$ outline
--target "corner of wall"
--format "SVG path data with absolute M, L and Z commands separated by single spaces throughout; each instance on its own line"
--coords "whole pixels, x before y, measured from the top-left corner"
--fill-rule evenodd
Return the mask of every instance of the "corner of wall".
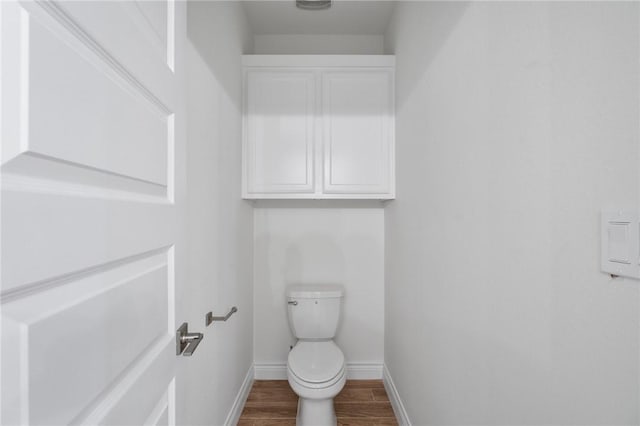
M 242 384 L 226 419 L 224 423 L 225 426 L 233 426 L 237 424 L 240 418 L 243 409 L 254 382 L 254 368 L 252 364 L 246 374 Z
M 403 403 L 389 371 L 385 363 L 383 366 L 383 381 L 386 392 L 390 400 L 396 418 L 401 426 L 411 426 L 411 422 Z
M 395 28 L 396 22 L 396 17 L 399 12 L 399 10 L 402 6 L 402 2 L 396 2 L 393 7 L 393 11 L 390 17 L 383 35 L 383 52 L 388 55 L 395 54 L 395 35 L 397 32 Z

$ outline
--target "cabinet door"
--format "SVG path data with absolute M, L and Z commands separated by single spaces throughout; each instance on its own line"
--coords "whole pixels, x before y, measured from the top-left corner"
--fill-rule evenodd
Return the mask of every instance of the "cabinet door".
M 323 95 L 322 100 L 323 116 L 324 168 L 323 192 L 331 194 L 378 194 L 382 198 L 393 198 L 394 189 L 393 172 L 394 153 L 393 134 L 393 74 L 390 69 L 380 70 L 345 70 L 327 71 L 323 73 Z
M 314 135 L 315 97 L 315 75 L 313 71 L 257 70 L 249 70 L 246 76 L 246 106 L 244 172 L 244 198 L 262 198 L 261 194 L 314 193 Z

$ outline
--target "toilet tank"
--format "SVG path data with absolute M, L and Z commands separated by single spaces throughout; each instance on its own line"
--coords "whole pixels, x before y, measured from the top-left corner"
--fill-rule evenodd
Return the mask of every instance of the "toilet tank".
M 339 324 L 341 313 L 341 302 L 344 295 L 344 289 L 342 285 L 328 284 L 319 284 L 309 285 L 297 284 L 287 287 L 287 305 L 289 325 L 294 336 L 299 339 L 319 340 L 332 339 L 335 335 Z

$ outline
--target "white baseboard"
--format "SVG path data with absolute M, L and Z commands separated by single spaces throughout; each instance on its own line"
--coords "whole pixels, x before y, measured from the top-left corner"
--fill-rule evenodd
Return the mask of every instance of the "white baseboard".
M 253 384 L 255 374 L 254 371 L 254 366 L 252 365 L 249 369 L 247 373 L 240 389 L 235 399 L 232 407 L 229 413 L 225 422 L 225 426 L 235 426 L 239 420 L 246 401 Z
M 347 379 L 354 380 L 381 379 L 383 378 L 383 364 L 379 363 L 347 363 Z M 256 380 L 287 380 L 287 371 L 285 363 L 265 363 L 263 364 L 255 364 L 254 367 Z
M 383 375 L 383 364 L 379 363 L 347 363 L 347 379 L 352 380 L 361 380 L 378 379 L 382 379 Z
M 254 378 L 257 380 L 287 380 L 286 368 L 286 364 L 278 363 L 270 363 L 258 364 L 254 364 L 254 369 L 255 373 Z
M 383 381 L 386 392 L 390 400 L 396 418 L 401 426 L 411 426 L 410 420 L 393 381 L 389 371 L 385 364 L 383 367 Z

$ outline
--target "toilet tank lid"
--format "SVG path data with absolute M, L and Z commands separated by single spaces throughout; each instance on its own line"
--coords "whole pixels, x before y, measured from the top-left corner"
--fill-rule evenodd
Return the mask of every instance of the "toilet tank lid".
M 310 298 L 314 299 L 323 298 L 339 298 L 344 296 L 344 286 L 337 284 L 295 284 L 289 286 L 287 289 L 287 297 L 292 298 Z

